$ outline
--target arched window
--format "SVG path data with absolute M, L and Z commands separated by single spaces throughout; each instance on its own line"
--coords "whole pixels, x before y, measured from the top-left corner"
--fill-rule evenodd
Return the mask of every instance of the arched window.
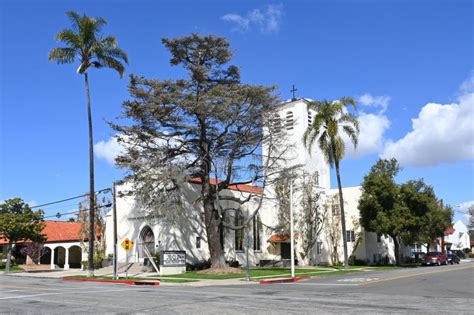
M 288 111 L 286 114 L 286 118 L 285 123 L 286 130 L 293 130 L 294 126 L 294 116 L 292 111 Z

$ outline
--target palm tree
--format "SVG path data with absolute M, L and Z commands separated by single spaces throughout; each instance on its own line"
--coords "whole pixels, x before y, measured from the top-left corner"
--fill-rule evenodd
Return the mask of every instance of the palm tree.
M 357 147 L 359 131 L 359 124 L 356 116 L 348 112 L 346 106 L 352 106 L 356 110 L 356 104 L 353 98 L 347 97 L 343 97 L 336 101 L 329 101 L 325 100 L 312 102 L 308 104 L 308 110 L 313 109 L 317 113 L 314 118 L 312 123 L 308 128 L 304 134 L 303 141 L 309 152 L 316 140 L 326 160 L 331 167 L 335 167 L 336 171 L 338 185 L 341 216 L 341 221 L 344 251 L 344 265 L 347 269 L 348 263 L 347 238 L 346 231 L 344 205 L 341 181 L 340 172 L 340 162 L 344 156 L 345 150 L 345 145 L 340 133 L 340 129 L 348 136 L 355 147 Z
M 53 48 L 50 52 L 48 58 L 51 61 L 55 61 L 60 64 L 66 64 L 73 63 L 77 58 L 80 63 L 76 73 L 84 75 L 87 99 L 88 126 L 89 134 L 89 159 L 90 181 L 89 210 L 89 239 L 88 262 L 88 270 L 89 276 L 93 276 L 94 230 L 94 212 L 95 208 L 94 185 L 93 133 L 90 94 L 88 75 L 89 68 L 99 68 L 106 67 L 116 70 L 122 79 L 124 72 L 124 67 L 121 61 L 128 63 L 127 55 L 117 45 L 117 39 L 113 36 L 108 36 L 102 37 L 100 33 L 102 28 L 107 22 L 102 18 L 92 18 L 85 15 L 81 16 L 74 12 L 66 12 L 72 23 L 72 29 L 66 29 L 58 33 L 55 37 L 57 41 L 64 43 L 66 47 Z

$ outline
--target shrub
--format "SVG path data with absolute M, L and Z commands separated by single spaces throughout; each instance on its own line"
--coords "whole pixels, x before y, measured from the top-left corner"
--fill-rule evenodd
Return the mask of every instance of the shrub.
M 6 267 L 6 262 L 0 262 L 0 269 L 5 269 Z
M 94 269 L 98 269 L 102 268 L 102 262 L 104 259 L 104 258 L 103 254 L 95 254 L 93 257 Z M 87 261 L 82 261 L 82 264 L 84 269 L 88 269 L 88 261 L 86 260 Z
M 201 270 L 208 269 L 211 267 L 211 263 L 210 259 L 206 260 L 203 260 L 196 263 L 186 263 L 186 270 L 189 271 L 196 271 Z
M 240 265 L 239 261 L 235 260 L 231 260 L 233 261 L 227 261 L 227 262 L 229 266 L 229 267 L 238 268 L 240 267 Z
M 472 252 L 468 254 L 469 258 L 474 258 L 474 252 Z

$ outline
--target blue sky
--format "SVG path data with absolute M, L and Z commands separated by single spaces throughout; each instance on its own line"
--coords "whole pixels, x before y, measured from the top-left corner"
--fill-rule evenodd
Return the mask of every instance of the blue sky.
M 86 193 L 88 188 L 88 171 L 86 101 L 83 78 L 75 73 L 77 65 L 58 65 L 47 61 L 48 50 L 57 46 L 53 35 L 70 25 L 64 13 L 71 10 L 105 18 L 108 22 L 103 34 L 114 34 L 130 59 L 126 72 L 161 79 L 180 77 L 184 72 L 169 65 L 169 55 L 160 42 L 162 37 L 178 37 L 194 32 L 224 36 L 229 39 L 234 55 L 233 63 L 241 67 L 242 79 L 246 83 L 276 85 L 283 100 L 289 98 L 291 85 L 297 85 L 297 96 L 315 99 L 333 99 L 343 96 L 352 96 L 359 100 L 363 128 L 358 152 L 350 152 L 342 164 L 344 186 L 358 185 L 378 157 L 397 157 L 404 168 L 398 178 L 399 182 L 422 177 L 434 187 L 438 196 L 458 210 L 457 217 L 461 218 L 466 205 L 474 201 L 473 56 L 473 5 L 471 1 L 348 1 L 188 1 L 44 1 L 0 1 L 0 18 L 0 200 L 18 196 L 29 202 L 38 204 Z M 108 162 L 117 148 L 110 138 L 113 134 L 106 122 L 120 115 L 122 102 L 128 98 L 126 77 L 122 79 L 110 69 L 90 72 L 96 148 L 96 189 L 108 187 L 123 174 Z M 76 206 L 75 201 L 58 206 L 45 208 L 48 214 L 68 211 Z

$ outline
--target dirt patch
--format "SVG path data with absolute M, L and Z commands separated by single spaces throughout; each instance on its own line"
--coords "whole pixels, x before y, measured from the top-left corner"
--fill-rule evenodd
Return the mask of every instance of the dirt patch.
M 227 268 L 213 268 L 202 270 L 195 272 L 198 274 L 243 274 L 243 272 L 241 269 L 237 268 L 229 267 L 225 267 Z

